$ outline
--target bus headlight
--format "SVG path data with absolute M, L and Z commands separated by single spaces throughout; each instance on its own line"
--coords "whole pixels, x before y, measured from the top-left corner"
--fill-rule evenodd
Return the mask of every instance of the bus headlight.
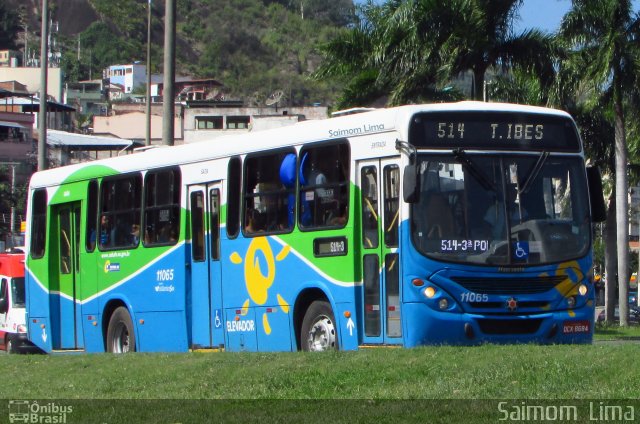
M 423 292 L 426 298 L 427 297 L 429 299 L 433 298 L 435 296 L 436 292 L 435 288 L 431 286 L 426 287 Z
M 438 303 L 439 308 L 442 310 L 443 310 L 447 309 L 449 305 L 448 304 L 448 300 L 445 298 L 441 298 Z
M 567 298 L 567 303 L 569 308 L 574 308 L 576 304 L 576 300 L 575 296 L 571 296 Z
M 18 324 L 17 331 L 19 333 L 26 333 L 27 331 L 26 325 L 20 324 L 19 326 Z
M 585 296 L 586 295 L 588 291 L 588 287 L 584 284 L 580 284 L 578 291 L 581 296 Z

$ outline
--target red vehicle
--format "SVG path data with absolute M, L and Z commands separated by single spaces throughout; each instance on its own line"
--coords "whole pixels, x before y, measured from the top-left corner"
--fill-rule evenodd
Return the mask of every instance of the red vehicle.
M 2 253 L 0 256 L 0 349 L 13 353 L 34 349 L 34 346 L 28 341 L 25 320 L 26 311 L 25 307 L 24 260 L 25 258 L 24 253 Z

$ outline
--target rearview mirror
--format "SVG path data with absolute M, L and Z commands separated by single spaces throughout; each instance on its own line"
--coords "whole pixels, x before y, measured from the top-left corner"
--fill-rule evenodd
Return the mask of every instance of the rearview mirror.
M 594 166 L 589 166 L 587 169 L 587 175 L 592 217 L 593 222 L 602 222 L 606 220 L 606 210 L 602 186 L 602 179 L 598 168 Z

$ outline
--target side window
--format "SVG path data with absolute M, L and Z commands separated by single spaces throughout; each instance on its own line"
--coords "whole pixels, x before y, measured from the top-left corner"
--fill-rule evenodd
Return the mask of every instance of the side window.
M 300 210 L 299 221 L 300 226 L 305 229 L 326 227 L 331 228 L 342 227 L 346 224 L 348 217 L 348 205 L 349 169 L 350 157 L 347 143 L 323 145 L 302 148 L 300 155 L 300 179 L 299 206 Z
M 220 192 L 217 188 L 210 191 L 210 235 L 211 233 L 210 239 L 211 247 L 210 245 L 211 257 L 214 260 L 220 260 L 219 232 L 220 222 L 219 223 L 220 207 Z
M 131 248 L 136 246 L 135 233 L 140 227 L 140 212 L 142 180 L 140 174 L 125 176 L 103 181 L 100 192 L 101 203 L 100 210 L 100 224 L 98 238 L 99 249 Z
M 190 204 L 191 228 L 191 247 L 193 261 L 200 262 L 205 259 L 205 235 L 204 216 L 205 216 L 203 195 L 202 191 L 191 192 L 190 198 L 191 206 Z
M 71 210 L 66 208 L 59 211 L 59 231 L 60 235 L 59 240 L 59 255 L 60 263 L 59 272 L 62 274 L 70 274 L 72 271 L 72 264 L 71 260 L 72 256 L 71 231 L 72 226 L 71 217 Z
M 399 204 L 399 193 L 400 189 L 399 182 L 399 169 L 397 165 L 387 165 L 384 169 L 384 238 L 386 247 L 398 247 Z
M 43 257 L 45 253 L 46 237 L 47 207 L 47 194 L 45 189 L 34 190 L 32 201 L 32 211 L 31 232 L 30 251 L 31 257 L 35 259 Z
M 86 232 L 86 252 L 93 252 L 96 246 L 97 232 L 98 199 L 98 184 L 96 180 L 89 181 L 87 199 Z
M 196 116 L 196 125 L 197 129 L 223 129 L 223 116 Z
M 243 221 L 244 233 L 248 235 L 277 232 L 287 232 L 292 230 L 295 216 L 295 172 L 296 156 L 293 151 L 280 151 L 280 152 L 247 157 L 245 163 L 244 206 L 245 215 Z
M 148 172 L 145 177 L 145 189 L 144 222 L 145 228 L 143 241 L 145 246 L 176 244 L 179 238 L 180 222 L 180 203 L 181 175 L 178 169 L 165 170 Z M 139 226 L 138 231 L 131 243 L 137 244 L 140 237 Z
M 227 234 L 229 238 L 234 238 L 239 234 L 240 211 L 241 187 L 241 161 L 239 157 L 234 157 L 230 159 L 228 167 L 227 192 L 227 209 L 226 224 Z
M 379 243 L 378 214 L 378 197 L 377 168 L 374 166 L 366 166 L 361 169 L 361 180 L 362 222 L 362 230 L 363 246 L 368 249 L 371 248 L 377 248 Z

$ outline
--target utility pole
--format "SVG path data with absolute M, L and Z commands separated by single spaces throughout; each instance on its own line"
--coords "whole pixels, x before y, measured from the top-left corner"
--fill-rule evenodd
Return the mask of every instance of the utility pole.
M 176 12 L 176 5 L 175 0 L 165 0 L 165 18 L 164 57 L 164 76 L 163 99 L 163 127 L 162 144 L 172 146 L 174 142 L 175 89 L 174 85 L 175 81 L 175 42 L 176 22 L 175 18 Z
M 16 167 L 21 164 L 17 162 L 0 162 L 0 165 L 9 166 L 11 167 L 11 198 L 10 221 L 10 229 L 9 231 L 11 239 L 11 247 L 15 246 L 14 245 L 14 235 L 16 224 L 15 192 L 16 188 L 15 182 L 16 180 Z
M 25 67 L 29 66 L 27 65 L 28 57 L 28 26 L 29 25 L 25 24 L 24 44 L 23 61 L 23 66 Z
M 40 68 L 41 72 L 40 85 L 40 102 L 38 118 L 39 135 L 38 144 L 38 170 L 43 170 L 47 169 L 47 147 L 46 143 L 47 133 L 47 84 L 48 62 L 48 0 L 42 0 L 41 33 L 41 37 Z
M 147 76 L 146 99 L 146 136 L 145 143 L 147 146 L 151 145 L 151 95 L 150 91 L 151 87 L 151 32 L 152 20 L 151 7 L 152 3 L 151 0 L 148 0 L 147 33 L 147 57 L 146 66 Z

